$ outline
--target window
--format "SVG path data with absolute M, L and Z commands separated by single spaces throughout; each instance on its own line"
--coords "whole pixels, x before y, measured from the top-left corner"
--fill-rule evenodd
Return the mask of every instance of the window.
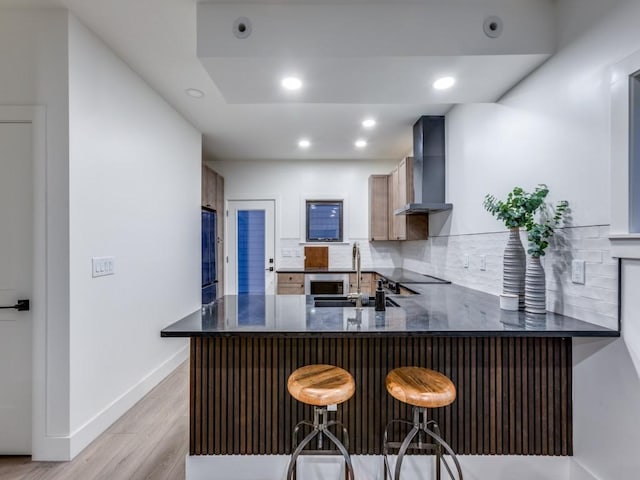
M 306 242 L 342 242 L 343 238 L 343 201 L 318 201 L 306 200 Z

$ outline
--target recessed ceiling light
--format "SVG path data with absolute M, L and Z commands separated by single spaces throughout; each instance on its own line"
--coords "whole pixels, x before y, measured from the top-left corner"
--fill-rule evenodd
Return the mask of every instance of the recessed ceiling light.
M 281 83 L 282 87 L 288 90 L 297 90 L 301 88 L 302 86 L 302 82 L 299 78 L 295 77 L 287 77 L 283 79 Z
M 358 148 L 363 148 L 367 146 L 367 144 L 366 140 L 362 139 L 358 139 L 357 141 L 356 139 L 355 146 Z
M 298 142 L 298 146 L 301 148 L 305 148 L 305 149 L 310 147 L 311 143 L 308 139 L 302 139 Z
M 436 80 L 433 84 L 433 88 L 439 90 L 443 90 L 451 88 L 455 83 L 456 81 L 454 77 L 443 77 Z
M 204 92 L 198 89 L 194 88 L 187 88 L 185 91 L 188 95 L 194 98 L 202 98 L 205 96 Z
M 371 118 L 366 118 L 368 119 L 363 120 L 362 125 L 365 128 L 372 128 L 376 125 L 376 121 L 375 120 Z

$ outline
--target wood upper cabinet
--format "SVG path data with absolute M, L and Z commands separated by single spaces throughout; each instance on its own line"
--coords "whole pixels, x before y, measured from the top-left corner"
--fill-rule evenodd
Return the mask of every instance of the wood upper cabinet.
M 389 215 L 389 184 L 388 175 L 371 175 L 369 178 L 369 237 L 370 241 L 389 240 L 389 235 L 388 221 Z
M 402 219 L 398 217 L 394 214 L 395 209 L 397 209 L 400 202 L 399 197 L 399 169 L 397 165 L 392 171 L 388 179 L 389 202 L 388 213 L 388 240 L 400 240 L 401 238 Z
M 217 210 L 216 206 L 217 198 L 217 173 L 203 165 L 202 167 L 201 186 L 201 205 L 213 210 Z
M 394 215 L 394 211 L 410 203 L 414 203 L 413 176 L 413 157 L 405 157 L 392 172 L 390 176 L 389 189 L 391 193 L 389 199 L 393 206 L 389 210 L 390 219 L 389 224 L 389 240 L 423 240 L 428 238 L 428 215 Z
M 389 175 L 370 175 L 369 180 L 369 241 L 390 240 L 420 240 L 428 238 L 428 215 L 395 215 L 394 211 L 410 203 L 414 203 L 413 174 L 413 157 L 407 157 L 399 162 Z

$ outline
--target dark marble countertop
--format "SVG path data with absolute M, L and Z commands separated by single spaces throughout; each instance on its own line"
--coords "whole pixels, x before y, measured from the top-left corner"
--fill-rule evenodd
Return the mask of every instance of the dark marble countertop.
M 544 315 L 532 315 L 501 310 L 496 296 L 451 284 L 418 285 L 419 295 L 390 296 L 400 307 L 387 307 L 386 312 L 375 312 L 371 306 L 358 311 L 353 307 L 314 307 L 313 297 L 302 295 L 252 295 L 226 296 L 209 306 L 204 307 L 162 330 L 161 335 L 165 337 L 220 336 L 276 337 L 421 336 L 522 337 L 618 337 L 620 332 L 550 312 Z

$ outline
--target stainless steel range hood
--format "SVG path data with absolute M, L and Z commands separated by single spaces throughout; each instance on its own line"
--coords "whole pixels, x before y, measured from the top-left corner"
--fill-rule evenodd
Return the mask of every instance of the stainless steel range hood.
M 424 214 L 452 209 L 452 204 L 445 202 L 445 116 L 423 116 L 413 125 L 413 182 L 415 202 L 406 205 L 394 211 L 394 215 Z

